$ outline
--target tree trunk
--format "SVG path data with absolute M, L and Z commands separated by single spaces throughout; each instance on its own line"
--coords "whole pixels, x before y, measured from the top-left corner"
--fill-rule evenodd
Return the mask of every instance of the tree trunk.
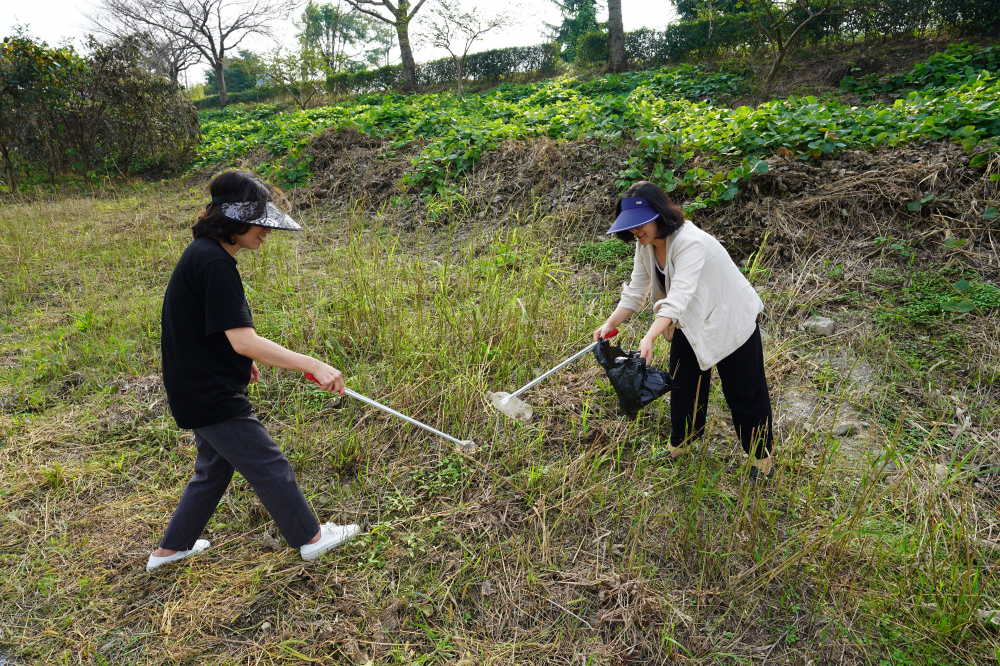
M 621 0 L 608 0 L 607 3 L 609 14 L 609 36 L 610 58 L 610 67 L 611 71 L 616 73 L 625 71 L 626 65 L 623 22 Z
M 456 66 L 457 95 L 461 98 L 463 95 L 463 68 L 465 56 L 460 59 L 454 56 L 452 56 Z
M 774 50 L 774 62 L 764 83 L 761 94 L 766 96 L 774 79 L 778 69 L 789 48 L 795 41 L 800 33 L 812 20 L 828 13 L 829 5 L 815 14 L 807 8 L 809 15 L 803 22 L 799 24 L 787 39 L 783 39 L 778 21 L 774 21 L 774 35 L 770 34 L 765 30 Z
M 6 173 L 7 183 L 10 193 L 14 193 L 17 185 L 11 160 L 9 155 L 9 151 L 6 145 L 0 143 L 0 152 L 4 159 L 4 168 Z
M 225 108 L 228 103 L 226 87 L 224 77 L 224 63 L 220 58 L 216 63 L 214 67 L 216 73 L 219 95 L 220 108 Z
M 409 38 L 408 31 L 410 17 L 408 16 L 409 4 L 408 0 L 400 0 L 395 24 L 397 31 L 398 40 L 401 52 L 401 56 L 404 73 L 404 82 L 403 86 L 404 90 L 412 90 L 416 85 L 416 67 Z
M 338 35 L 340 31 L 340 22 L 341 18 L 338 4 L 338 13 L 337 13 L 333 28 L 332 45 L 332 62 L 327 63 L 332 72 L 336 73 L 339 71 L 338 67 L 339 59 L 338 61 L 337 45 Z M 341 48 L 342 53 L 346 45 L 342 43 Z
M 767 95 L 780 65 L 785 55 L 785 49 L 778 49 L 771 68 L 762 87 L 762 95 Z

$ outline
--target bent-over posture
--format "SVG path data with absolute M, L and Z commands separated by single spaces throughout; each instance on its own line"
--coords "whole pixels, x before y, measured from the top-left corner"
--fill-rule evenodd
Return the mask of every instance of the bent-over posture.
M 685 450 L 684 446 L 704 433 L 712 366 L 717 368 L 726 401 L 732 412 L 733 423 L 744 450 L 752 457 L 751 482 L 765 482 L 774 475 L 771 463 L 772 435 L 772 408 L 765 374 L 762 343 L 757 318 L 764 304 L 717 239 L 682 218 L 683 213 L 657 185 L 645 181 L 632 186 L 618 204 L 617 218 L 607 234 L 615 234 L 624 241 L 638 240 L 630 282 L 623 287 L 618 307 L 593 334 L 596 342 L 652 300 L 655 319 L 640 344 L 641 356 L 651 363 L 653 342 L 661 335 L 671 343 L 669 367 L 676 385 L 671 394 L 671 442 L 656 459 L 671 462 Z

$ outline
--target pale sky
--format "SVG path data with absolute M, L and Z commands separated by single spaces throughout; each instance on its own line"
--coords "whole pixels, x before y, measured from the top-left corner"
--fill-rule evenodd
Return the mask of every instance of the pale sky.
M 92 0 L 34 0 L 30 2 L 21 2 L 14 0 L 0 0 L 0 37 L 11 34 L 14 24 L 28 25 L 28 33 L 55 46 L 69 40 L 79 49 L 87 32 L 87 22 L 83 15 L 94 4 Z M 558 9 L 550 0 L 521 0 L 520 10 L 515 11 L 521 23 L 500 33 L 488 34 L 471 48 L 473 52 L 495 48 L 538 44 L 543 41 L 544 23 L 556 23 L 560 21 Z M 624 25 L 627 32 L 641 27 L 660 28 L 675 20 L 675 10 L 669 0 L 622 0 Z M 414 52 L 416 60 L 420 62 L 447 56 L 446 52 L 422 45 L 414 37 L 420 35 L 419 23 L 415 30 L 411 27 L 411 40 L 416 41 Z M 290 20 L 276 26 L 277 42 L 293 45 L 296 30 Z M 268 50 L 275 45 L 275 41 L 252 37 L 253 41 L 243 43 L 252 50 Z M 195 65 L 188 73 L 189 83 L 203 82 L 205 65 Z M 491 7 L 504 6 L 501 2 L 479 1 L 478 6 L 488 15 Z M 476 6 L 475 0 L 459 0 L 462 6 Z M 607 20 L 606 8 L 598 20 Z M 398 63 L 398 48 L 393 55 L 394 61 Z M 430 8 L 425 4 L 418 17 Z M 327 0 L 316 0 L 321 5 Z M 295 16 L 302 14 L 300 9 Z

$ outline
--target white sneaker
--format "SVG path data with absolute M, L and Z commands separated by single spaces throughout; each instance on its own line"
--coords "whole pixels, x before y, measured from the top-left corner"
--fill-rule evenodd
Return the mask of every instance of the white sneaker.
M 147 563 L 146 568 L 147 572 L 150 572 L 162 565 L 185 558 L 203 551 L 210 547 L 210 541 L 203 539 L 198 539 L 190 550 L 178 551 L 172 555 L 160 557 L 151 554 Z
M 303 545 L 300 549 L 301 555 L 304 560 L 312 560 L 324 553 L 346 543 L 360 532 L 360 527 L 355 524 L 341 526 L 328 522 L 320 527 L 321 537 L 316 543 Z

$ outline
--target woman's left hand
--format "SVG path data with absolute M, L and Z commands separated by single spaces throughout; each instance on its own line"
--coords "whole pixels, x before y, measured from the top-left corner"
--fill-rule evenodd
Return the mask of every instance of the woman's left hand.
M 640 343 L 640 357 L 646 360 L 647 365 L 652 363 L 653 357 L 652 351 L 655 340 L 672 328 L 674 323 L 672 319 L 668 317 L 655 317 L 653 323 L 650 327 L 647 333 L 642 339 Z
M 251 367 L 250 384 L 253 384 L 259 381 L 260 374 L 255 362 L 253 362 Z
M 646 336 L 640 342 L 639 349 L 640 357 L 646 360 L 647 365 L 651 365 L 653 358 L 653 340 Z

